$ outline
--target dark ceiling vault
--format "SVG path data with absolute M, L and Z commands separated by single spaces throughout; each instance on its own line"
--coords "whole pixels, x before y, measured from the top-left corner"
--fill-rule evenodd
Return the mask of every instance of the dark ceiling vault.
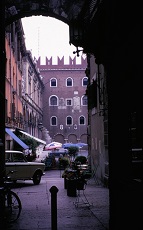
M 14 21 L 24 17 L 29 17 L 33 15 L 37 16 L 39 15 L 53 17 L 64 22 L 69 25 L 70 31 L 72 31 L 69 42 L 77 47 L 79 46 L 84 48 L 86 52 L 90 52 L 94 49 L 91 43 L 94 34 L 89 25 L 93 25 L 94 19 L 98 17 L 98 11 L 101 11 L 103 5 L 103 1 L 99 0 L 71 0 L 73 1 L 65 0 L 29 0 L 31 1 L 23 0 L 5 0 L 5 25 L 7 26 Z M 91 36 L 89 41 L 89 35 Z
M 96 59 L 96 63 L 101 63 L 105 65 L 110 62 L 111 58 L 115 61 L 115 56 L 119 56 L 118 61 L 122 58 L 122 63 L 127 61 L 132 63 L 133 59 L 129 51 L 132 49 L 133 56 L 138 56 L 138 51 L 141 52 L 140 41 L 142 41 L 142 32 L 141 28 L 142 18 L 142 7 L 139 3 L 135 4 L 128 0 L 121 4 L 121 0 L 28 0 L 5 0 L 5 26 L 7 26 L 14 21 L 24 17 L 29 17 L 33 15 L 39 15 L 52 17 L 62 21 L 69 25 L 70 40 L 69 43 L 74 45 L 77 47 L 82 47 L 84 53 L 88 53 L 94 55 Z M 123 56 L 124 50 L 126 50 L 126 54 Z
M 18 19 L 22 17 L 34 15 L 38 15 L 49 16 L 54 17 L 68 24 L 70 20 L 77 19 L 80 15 L 87 5 L 87 1 L 80 0 L 76 1 L 62 0 L 32 0 L 28 1 L 24 0 L 6 0 L 6 13 L 7 11 L 6 18 L 6 23 L 9 23 L 16 19 Z

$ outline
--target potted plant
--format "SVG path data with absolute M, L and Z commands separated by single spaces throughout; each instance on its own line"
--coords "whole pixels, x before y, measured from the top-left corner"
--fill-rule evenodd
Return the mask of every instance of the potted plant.
M 69 166 L 67 167 L 66 167 L 62 175 L 62 178 L 64 178 L 64 188 L 67 189 L 67 180 L 75 180 L 77 176 L 76 175 L 76 170 L 71 169 Z
M 78 163 L 83 164 L 87 164 L 87 158 L 84 156 L 77 156 L 75 159 L 75 163 L 78 164 Z
M 80 149 L 76 146 L 70 146 L 68 149 L 68 153 L 71 157 L 75 158 L 75 157 L 77 154 L 79 150 Z
M 79 190 L 83 190 L 86 183 L 86 179 L 85 181 L 84 177 L 79 177 L 76 181 L 76 189 Z
M 60 157 L 59 160 L 59 166 L 60 170 L 61 168 L 65 169 L 65 168 L 69 167 L 70 163 L 70 162 L 69 158 L 65 156 L 66 157 Z

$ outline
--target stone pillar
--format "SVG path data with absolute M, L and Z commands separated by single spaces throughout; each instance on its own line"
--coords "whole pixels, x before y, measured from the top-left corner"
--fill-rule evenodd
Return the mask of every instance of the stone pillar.
M 1 192 L 2 190 L 3 182 L 3 178 L 5 174 L 5 64 L 6 60 L 5 53 L 5 1 L 0 1 L 0 106 L 1 110 L 0 115 L 0 189 L 0 196 L 1 200 L 0 205 L 0 226 L 4 226 L 4 210 L 5 202 L 4 197 Z
M 129 61 L 127 57 L 123 60 L 117 57 L 110 63 L 108 63 L 107 74 L 108 100 L 108 117 L 109 121 L 108 125 L 109 145 L 109 188 L 110 210 L 110 230 L 135 229 L 143 229 L 143 223 L 141 214 L 143 210 L 143 200 L 142 196 L 143 190 L 141 183 L 136 183 L 132 178 L 132 161 L 130 149 L 131 148 L 129 128 L 130 124 L 129 118 L 132 111 L 136 111 L 143 117 L 142 107 L 141 103 L 142 99 L 142 87 L 141 78 L 137 69 L 137 64 Z M 142 146 L 143 144 L 143 122 L 140 122 L 139 135 L 142 140 Z

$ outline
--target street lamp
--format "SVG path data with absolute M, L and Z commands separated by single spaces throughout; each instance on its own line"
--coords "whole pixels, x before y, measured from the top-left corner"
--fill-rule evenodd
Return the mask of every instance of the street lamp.
M 77 47 L 82 47 L 83 41 L 83 33 L 84 35 L 83 23 L 82 23 L 78 20 L 74 19 L 76 20 L 71 20 L 69 26 L 69 32 L 70 42 L 68 43 L 72 44 Z M 77 54 L 79 54 L 78 52 Z M 78 51 L 78 48 L 77 49 Z

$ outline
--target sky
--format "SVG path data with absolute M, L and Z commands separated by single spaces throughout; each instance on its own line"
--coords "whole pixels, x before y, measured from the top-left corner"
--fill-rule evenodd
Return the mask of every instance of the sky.
M 52 57 L 53 61 L 53 64 L 57 64 L 57 57 L 58 57 L 62 58 L 64 55 L 64 60 L 65 64 L 69 64 L 69 55 L 72 59 L 76 56 L 76 64 L 80 63 L 81 58 L 75 55 L 77 54 L 73 54 L 73 51 L 76 51 L 76 47 L 72 45 L 69 44 L 69 26 L 65 23 L 54 18 L 50 17 L 36 16 L 31 16 L 33 17 L 28 17 L 22 18 L 22 21 L 25 37 L 26 50 L 31 50 L 32 56 L 34 58 L 42 57 L 40 58 L 43 65 L 45 61 L 45 57 L 50 58 Z M 82 51 L 80 55 L 81 57 L 82 53 Z

